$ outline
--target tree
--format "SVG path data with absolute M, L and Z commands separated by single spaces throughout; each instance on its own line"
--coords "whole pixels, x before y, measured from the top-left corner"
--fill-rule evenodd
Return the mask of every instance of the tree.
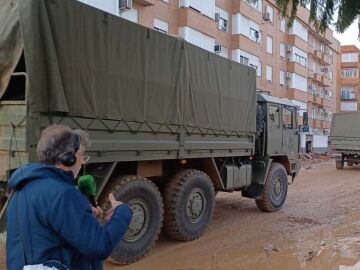
M 310 11 L 309 22 L 314 24 L 321 32 L 324 32 L 329 25 L 334 24 L 336 31 L 342 33 L 356 20 L 358 21 L 359 31 L 360 29 L 360 0 L 276 0 L 276 3 L 279 9 L 282 16 L 289 15 L 289 26 L 291 26 L 295 18 L 297 11 L 298 5 L 305 7 L 310 7 Z M 334 22 L 334 13 L 338 11 L 338 17 Z M 291 15 L 287 14 L 288 9 Z

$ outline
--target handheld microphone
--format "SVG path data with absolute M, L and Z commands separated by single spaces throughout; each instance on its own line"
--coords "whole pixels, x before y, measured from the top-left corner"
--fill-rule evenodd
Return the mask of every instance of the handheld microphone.
M 97 204 L 95 199 L 96 195 L 96 183 L 93 177 L 94 176 L 88 175 L 82 175 L 84 176 L 80 176 L 78 182 L 78 187 L 79 191 L 85 195 L 89 200 L 93 207 L 97 207 Z

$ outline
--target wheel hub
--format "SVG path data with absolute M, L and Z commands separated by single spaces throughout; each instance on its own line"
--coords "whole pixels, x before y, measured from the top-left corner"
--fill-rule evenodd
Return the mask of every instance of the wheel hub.
M 202 190 L 197 188 L 192 190 L 187 200 L 186 207 L 186 216 L 188 220 L 192 223 L 197 223 L 202 217 L 205 207 L 206 203 L 204 194 Z
M 281 180 L 280 178 L 276 178 L 274 183 L 273 192 L 273 196 L 274 198 L 278 198 L 281 194 L 282 190 L 281 184 Z
M 133 212 L 133 216 L 131 222 L 125 235 L 124 239 L 129 242 L 134 242 L 141 238 L 146 232 L 148 228 L 149 224 L 150 216 L 149 218 L 150 211 L 149 207 L 145 201 L 141 199 L 137 198 L 128 202 L 129 205 Z

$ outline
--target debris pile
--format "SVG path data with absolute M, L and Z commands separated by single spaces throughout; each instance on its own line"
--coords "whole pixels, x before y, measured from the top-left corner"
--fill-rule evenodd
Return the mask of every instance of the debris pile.
M 307 169 L 311 169 L 312 167 L 312 165 L 319 163 L 323 161 L 327 161 L 330 160 L 331 156 L 327 153 L 321 153 L 323 154 L 317 153 L 304 153 L 300 154 L 300 159 L 302 164 L 302 168 Z

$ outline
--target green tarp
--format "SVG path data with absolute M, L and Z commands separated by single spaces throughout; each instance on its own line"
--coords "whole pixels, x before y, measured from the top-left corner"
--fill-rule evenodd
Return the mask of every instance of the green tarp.
M 341 113 L 337 113 L 333 114 L 333 116 L 330 133 L 330 137 L 339 137 L 356 139 L 358 141 L 360 138 L 360 113 L 358 112 L 345 112 Z
M 0 33 L 5 33 L 0 39 L 0 67 L 9 62 L 6 56 L 13 60 L 19 57 L 19 52 L 13 54 L 12 49 L 24 45 L 26 67 L 29 78 L 29 91 L 27 95 L 30 112 L 61 112 L 71 116 L 75 116 L 157 123 L 163 123 L 223 130 L 233 130 L 253 133 L 255 129 L 256 85 L 256 75 L 254 69 L 228 60 L 190 44 L 181 39 L 163 34 L 96 9 L 74 0 L 18 0 L 18 13 L 6 3 L 11 1 L 0 0 L 12 13 L 1 12 L 0 21 Z M 18 46 L 10 46 L 12 37 L 17 37 L 20 30 L 18 21 L 20 17 L 22 38 L 17 39 Z

